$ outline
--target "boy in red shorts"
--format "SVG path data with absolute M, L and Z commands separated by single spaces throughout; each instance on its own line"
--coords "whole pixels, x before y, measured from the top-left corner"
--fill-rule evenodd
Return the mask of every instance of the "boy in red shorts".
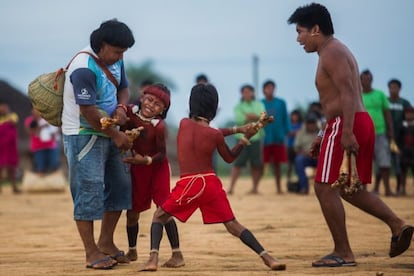
M 181 177 L 169 197 L 155 213 L 151 230 L 151 252 L 150 257 L 143 270 L 150 271 L 157 271 L 158 259 L 158 254 L 162 233 L 163 226 L 173 216 L 184 222 L 191 216 L 196 209 L 200 208 L 204 224 L 217 223 L 223 223 L 229 233 L 237 237 L 259 255 L 267 266 L 274 270 L 284 270 L 286 266 L 281 264 L 268 254 L 256 239 L 253 234 L 236 220 L 220 180 L 213 171 L 212 158 L 215 148 L 226 162 L 231 162 L 237 157 L 244 146 L 248 143 L 248 139 L 257 132 L 246 127 L 239 127 L 233 130 L 226 129 L 218 130 L 210 127 L 209 122 L 215 117 L 218 103 L 218 95 L 216 89 L 211 84 L 197 84 L 192 89 L 190 99 L 190 112 L 189 117 L 181 120 L 178 133 L 177 142 L 178 159 Z M 224 136 L 237 132 L 244 132 L 245 136 L 231 150 L 225 142 Z
M 167 87 L 161 84 L 155 84 L 147 87 L 145 90 L 138 106 L 134 105 L 128 106 L 127 110 L 128 122 L 123 128 L 128 129 L 143 127 L 139 136 L 134 140 L 132 150 L 134 156 L 125 158 L 124 162 L 131 164 L 132 190 L 132 209 L 127 211 L 127 230 L 129 250 L 126 256 L 132 261 L 138 260 L 136 247 L 139 228 L 138 222 L 140 213 L 146 210 L 150 209 L 152 200 L 158 207 L 167 199 L 170 193 L 170 169 L 168 160 L 166 154 L 166 127 L 163 119 L 165 119 L 170 105 L 170 92 Z M 163 265 L 169 267 L 179 267 L 184 265 L 184 260 L 179 247 L 179 238 L 176 223 L 172 217 L 164 225 L 169 239 L 172 250 L 172 257 Z

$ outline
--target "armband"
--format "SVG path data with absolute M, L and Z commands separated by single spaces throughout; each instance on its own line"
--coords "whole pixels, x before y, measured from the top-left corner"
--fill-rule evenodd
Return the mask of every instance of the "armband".
M 127 112 L 127 108 L 126 105 L 122 104 L 119 104 L 115 107 L 117 108 L 121 108 L 126 112 Z

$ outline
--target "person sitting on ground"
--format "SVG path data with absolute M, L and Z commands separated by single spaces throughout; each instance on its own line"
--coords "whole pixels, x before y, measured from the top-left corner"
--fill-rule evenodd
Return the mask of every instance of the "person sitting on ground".
M 319 130 L 318 125 L 318 119 L 316 115 L 311 111 L 305 118 L 305 123 L 299 131 L 296 136 L 294 144 L 294 149 L 296 154 L 295 161 L 295 167 L 299 182 L 298 192 L 301 194 L 309 194 L 309 184 L 308 177 L 305 170 L 308 167 L 317 167 L 317 160 L 311 156 L 309 152 L 311 148 L 313 142 L 317 136 Z

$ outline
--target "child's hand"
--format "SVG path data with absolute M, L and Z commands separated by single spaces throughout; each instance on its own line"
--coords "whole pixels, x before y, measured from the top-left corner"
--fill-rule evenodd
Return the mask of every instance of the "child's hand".
M 140 165 L 144 165 L 148 163 L 148 159 L 140 154 L 136 153 L 133 151 L 132 150 L 132 155 L 131 157 L 127 157 L 123 159 L 123 162 L 131 164 Z
M 238 127 L 238 132 L 245 134 L 245 135 L 250 137 L 254 136 L 257 132 L 257 130 L 253 127 L 251 123 L 250 123 Z
M 113 118 L 117 121 L 117 124 L 121 126 L 126 124 L 129 119 L 126 114 L 126 111 L 122 108 L 116 108 L 116 109 L 113 114 Z

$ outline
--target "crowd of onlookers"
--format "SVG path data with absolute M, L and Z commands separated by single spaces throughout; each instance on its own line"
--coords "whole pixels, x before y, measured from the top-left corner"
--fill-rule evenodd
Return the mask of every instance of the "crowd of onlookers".
M 282 175 L 281 164 L 287 164 L 286 190 L 303 194 L 309 194 L 309 168 L 316 168 L 318 161 L 310 156 L 309 151 L 313 142 L 325 125 L 325 121 L 321 105 L 317 102 L 311 103 L 306 110 L 295 109 L 289 113 L 284 100 L 280 97 L 275 95 L 276 85 L 274 81 L 270 80 L 263 83 L 263 100 L 256 100 L 253 85 L 244 85 L 241 89 L 241 102 L 234 107 L 235 124 L 240 125 L 258 120 L 261 111 L 266 111 L 268 115 L 274 116 L 274 122 L 267 125 L 264 129 L 251 139 L 251 145 L 244 150 L 240 156 L 234 163 L 231 173 L 231 179 L 228 193 L 232 195 L 238 177 L 242 168 L 249 162 L 253 185 L 250 193 L 258 193 L 258 186 L 263 173 L 264 165 L 269 164 L 273 170 L 277 194 L 282 192 Z M 373 165 L 375 174 L 373 180 L 372 192 L 379 193 L 380 182 L 384 184 L 385 196 L 402 196 L 406 195 L 407 174 L 414 171 L 414 109 L 408 101 L 400 96 L 402 85 L 398 79 L 392 79 L 388 82 L 389 96 L 382 91 L 372 87 L 372 74 L 368 69 L 360 73 L 362 92 L 362 99 L 365 107 L 373 121 L 376 135 Z M 396 191 L 392 190 L 389 179 L 394 175 L 396 182 Z
M 309 194 L 309 168 L 316 168 L 318 161 L 309 155 L 309 150 L 319 131 L 323 129 L 325 122 L 321 105 L 317 102 L 313 102 L 305 109 L 295 109 L 289 112 L 285 100 L 276 95 L 276 82 L 269 80 L 262 85 L 263 98 L 258 100 L 253 86 L 246 84 L 240 88 L 241 99 L 234 109 L 234 121 L 236 125 L 241 125 L 258 120 L 261 112 L 265 111 L 269 115 L 274 116 L 275 120 L 251 138 L 251 145 L 243 150 L 242 154 L 237 158 L 232 167 L 228 193 L 232 195 L 237 180 L 243 168 L 249 165 L 253 184 L 250 193 L 254 194 L 258 193 L 259 183 L 266 164 L 270 165 L 275 181 L 276 193 L 282 193 L 282 165 L 286 165 L 286 190 L 303 194 Z M 363 93 L 363 102 L 374 123 L 376 133 L 375 152 L 373 163 L 375 175 L 373 179 L 373 192 L 379 193 L 380 183 L 384 184 L 385 196 L 406 195 L 407 174 L 414 171 L 414 109 L 408 101 L 400 96 L 402 85 L 398 79 L 391 79 L 388 83 L 388 98 L 385 92 L 372 87 L 373 76 L 369 70 L 364 70 L 360 76 Z M 60 154 L 60 133 L 58 128 L 50 125 L 33 109 L 32 115 L 25 119 L 24 124 L 30 139 L 30 147 L 34 172 L 42 174 L 56 170 L 59 166 Z M 17 114 L 10 111 L 7 103 L 3 102 L 0 105 L 0 161 L 1 177 L 5 168 L 8 181 L 12 184 L 14 193 L 19 192 L 16 182 L 16 172 L 19 160 L 17 145 L 17 131 L 16 126 L 18 119 Z M 202 74 L 196 77 L 196 83 L 205 83 L 209 80 L 206 75 Z M 395 177 L 396 183 L 396 190 L 392 191 L 390 177 Z M 153 82 L 144 81 L 141 90 Z

